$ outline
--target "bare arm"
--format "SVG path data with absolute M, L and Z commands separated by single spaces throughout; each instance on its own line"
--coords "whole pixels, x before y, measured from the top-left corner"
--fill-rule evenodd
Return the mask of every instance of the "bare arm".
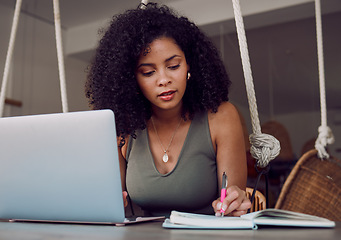
M 127 206 L 128 202 L 127 201 L 126 182 L 126 158 L 127 144 L 129 137 L 126 137 L 125 140 L 125 144 L 121 147 L 119 147 L 121 141 L 121 137 L 117 137 L 117 142 L 119 159 L 120 171 L 122 188 L 123 192 L 124 205 Z
M 216 212 L 219 212 L 222 206 L 226 210 L 224 214 L 229 214 L 237 216 L 246 213 L 247 209 L 249 208 L 250 202 L 246 197 L 245 191 L 247 178 L 247 165 L 243 131 L 238 112 L 234 106 L 231 103 L 225 102 L 219 108 L 217 113 L 209 113 L 209 122 L 212 140 L 216 152 L 217 164 L 217 169 L 219 189 L 221 188 L 222 181 L 221 177 L 224 171 L 227 173 L 228 179 L 227 196 L 222 205 L 218 204 L 220 199 L 215 200 L 212 205 Z

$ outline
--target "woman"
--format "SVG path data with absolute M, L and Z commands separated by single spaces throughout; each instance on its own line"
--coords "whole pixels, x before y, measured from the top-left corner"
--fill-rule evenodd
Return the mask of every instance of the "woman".
M 217 50 L 204 34 L 187 18 L 176 15 L 168 7 L 150 3 L 145 6 L 115 16 L 100 42 L 96 55 L 88 76 L 86 94 L 93 109 L 112 109 L 115 114 L 119 148 L 121 173 L 123 192 L 126 205 L 127 191 L 132 200 L 150 215 L 168 215 L 173 210 L 220 215 L 221 208 L 225 215 L 239 216 L 245 213 L 250 206 L 250 201 L 246 198 L 245 189 L 247 175 L 245 150 L 242 129 L 238 113 L 232 104 L 228 102 L 228 89 L 230 82 Z M 220 204 L 219 192 L 222 185 L 221 177 L 224 171 L 228 177 L 227 198 Z

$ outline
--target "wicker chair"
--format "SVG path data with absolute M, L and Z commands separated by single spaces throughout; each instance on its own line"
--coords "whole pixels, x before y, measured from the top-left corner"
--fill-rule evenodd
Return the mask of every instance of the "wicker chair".
M 289 210 L 327 218 L 336 221 L 341 221 L 341 161 L 332 157 L 327 160 L 320 160 L 317 156 L 317 152 L 315 149 L 309 151 L 303 155 L 296 164 L 285 182 L 278 199 L 275 208 Z
M 255 195 L 254 200 L 251 207 L 250 212 L 253 212 L 262 210 L 266 208 L 266 200 L 263 194 L 257 190 L 256 191 Z M 253 188 L 246 187 L 246 193 L 248 198 L 251 199 L 252 194 L 253 192 Z

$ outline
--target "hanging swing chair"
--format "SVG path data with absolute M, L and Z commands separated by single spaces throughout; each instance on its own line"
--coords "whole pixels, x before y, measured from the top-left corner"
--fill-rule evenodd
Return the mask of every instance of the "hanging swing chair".
M 320 0 L 315 0 L 317 44 L 318 48 L 318 58 L 319 74 L 320 90 L 321 112 L 321 125 L 319 128 L 319 135 L 315 143 L 315 149 L 309 151 L 302 155 L 296 164 L 285 182 L 275 207 L 276 208 L 294 211 L 327 218 L 334 221 L 341 221 L 341 161 L 329 155 L 326 149 L 327 144 L 333 143 L 334 139 L 331 131 L 327 125 L 326 103 L 324 79 L 323 51 Z
M 288 177 L 283 187 L 276 204 L 275 208 L 289 210 L 314 215 L 336 221 L 341 221 L 341 161 L 333 157 L 323 160 L 318 157 L 318 150 L 312 149 L 303 155 L 296 164 Z
M 275 208 L 288 210 L 305 213 L 327 218 L 336 221 L 341 221 L 341 161 L 329 155 L 326 150 L 327 144 L 333 143 L 334 139 L 331 130 L 327 125 L 325 87 L 323 58 L 322 35 L 320 0 L 315 0 L 317 41 L 318 49 L 318 58 L 321 108 L 321 125 L 319 128 L 319 135 L 315 143 L 315 149 L 311 150 L 304 154 L 295 165 L 284 184 L 277 202 Z M 233 4 L 238 37 L 245 80 L 247 90 L 253 130 L 253 134 L 250 134 L 251 152 L 256 142 L 254 137 L 262 135 L 258 126 L 259 122 L 257 113 L 253 87 L 250 63 L 248 56 L 246 40 L 244 27 L 240 9 L 239 0 L 232 0 Z M 278 156 L 280 146 L 266 150 L 267 156 L 253 152 L 252 156 L 257 160 L 256 170 L 260 167 L 258 178 L 251 199 L 253 201 L 258 182 L 262 174 L 266 176 L 266 195 L 268 195 L 267 178 L 267 174 L 269 167 L 269 163 L 274 157 Z M 260 142 L 268 147 L 277 142 L 267 135 L 266 140 Z M 261 152 L 264 152 L 264 147 L 260 145 L 262 148 Z

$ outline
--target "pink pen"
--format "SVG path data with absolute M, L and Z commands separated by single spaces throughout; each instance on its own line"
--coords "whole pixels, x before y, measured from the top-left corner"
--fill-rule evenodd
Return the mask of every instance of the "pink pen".
M 223 171 L 222 182 L 221 195 L 220 197 L 222 205 L 223 205 L 223 202 L 226 196 L 226 190 L 228 182 L 226 173 L 224 172 Z M 224 213 L 226 209 L 223 210 L 223 209 L 220 210 L 221 216 L 222 218 L 224 215 Z

